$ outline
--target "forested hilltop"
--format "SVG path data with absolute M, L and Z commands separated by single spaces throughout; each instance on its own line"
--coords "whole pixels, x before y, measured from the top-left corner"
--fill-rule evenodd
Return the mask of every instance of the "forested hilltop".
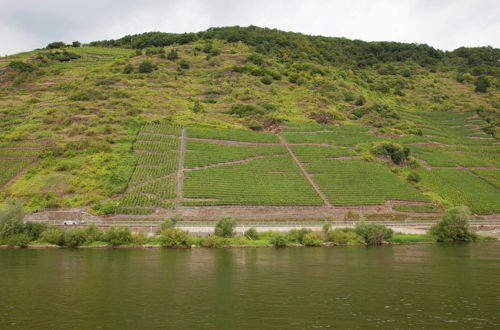
M 0 202 L 13 197 L 23 200 L 28 211 L 68 207 L 87 206 L 96 214 L 124 213 L 147 214 L 163 209 L 194 205 L 309 205 L 344 206 L 381 205 L 398 199 L 404 202 L 391 208 L 396 212 L 438 212 L 451 205 L 467 204 L 477 214 L 499 213 L 500 113 L 500 50 L 492 47 L 460 48 L 453 51 L 441 51 L 427 45 L 390 42 L 371 42 L 300 34 L 256 27 L 222 27 L 195 33 L 179 34 L 152 32 L 86 44 L 54 42 L 42 49 L 0 58 Z M 270 185 L 276 191 L 265 192 Z

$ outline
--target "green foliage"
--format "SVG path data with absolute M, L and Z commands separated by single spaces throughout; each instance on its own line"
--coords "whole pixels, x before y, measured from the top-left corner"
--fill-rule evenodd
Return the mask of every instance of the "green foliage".
M 375 245 L 382 244 L 386 240 L 392 237 L 394 231 L 380 224 L 374 223 L 370 223 L 363 221 L 361 221 L 356 224 L 355 229 L 356 234 L 363 238 L 365 243 L 369 245 Z
M 64 246 L 72 248 L 79 246 L 85 243 L 87 239 L 86 239 L 84 231 L 83 231 L 79 229 L 69 229 L 64 231 L 63 236 Z
M 110 227 L 104 232 L 103 236 L 103 240 L 114 246 L 123 245 L 129 244 L 132 243 L 132 235 L 129 228 L 127 227 L 112 227 L 114 226 Z
M 60 41 L 58 42 L 53 42 L 49 43 L 46 47 L 48 49 L 57 49 L 65 47 L 67 45 L 64 42 Z
M 234 228 L 236 226 L 236 222 L 233 218 L 229 217 L 221 217 L 217 222 L 215 228 L 214 234 L 217 236 L 224 237 L 226 238 L 233 237 L 235 233 Z
M 171 61 L 173 61 L 179 58 L 177 50 L 174 48 L 170 50 L 167 55 L 167 59 Z
M 417 172 L 411 171 L 407 176 L 407 180 L 408 182 L 417 183 L 421 181 L 421 177 Z
M 399 164 L 404 161 L 407 161 L 409 156 L 410 152 L 409 148 L 401 146 L 401 145 L 396 143 L 384 141 L 385 142 L 379 142 L 373 143 L 370 148 L 370 152 L 375 155 L 384 156 L 389 156 L 395 164 Z
M 199 100 L 196 100 L 191 108 L 191 112 L 192 111 L 195 113 L 200 113 L 204 112 L 204 108 L 202 104 L 201 104 Z
M 226 238 L 215 235 L 209 235 L 202 240 L 201 244 L 203 247 L 212 248 L 218 248 L 223 246 L 228 243 Z
M 134 69 L 134 68 L 132 64 L 127 64 L 123 69 L 123 73 L 126 74 L 128 74 L 133 73 Z
M 488 79 L 484 75 L 480 75 L 474 82 L 475 88 L 475 92 L 482 93 L 486 93 L 488 88 L 490 87 L 490 83 Z
M 103 231 L 97 227 L 94 223 L 92 223 L 88 225 L 83 229 L 83 234 L 85 238 L 85 243 L 89 243 L 97 241 L 101 241 L 103 238 Z
M 263 76 L 260 80 L 263 84 L 268 85 L 269 85 L 273 82 L 273 78 L 271 76 L 267 75 Z
M 173 216 L 166 219 L 161 222 L 159 228 L 158 233 L 160 233 L 168 229 L 174 229 L 178 221 L 180 221 L 180 218 L 177 216 Z
M 304 244 L 303 240 L 305 235 L 313 232 L 312 231 L 311 229 L 303 228 L 301 229 L 293 229 L 288 232 L 286 236 L 286 239 L 291 242 L 302 244 Z
M 20 72 L 27 72 L 27 73 L 31 72 L 35 70 L 35 67 L 31 64 L 24 62 L 16 60 L 15 61 L 11 61 L 8 66 L 11 68 L 15 69 Z
M 364 241 L 363 237 L 359 236 L 355 231 L 354 229 L 348 228 L 338 228 L 328 233 L 327 237 L 327 241 L 331 242 L 335 244 L 344 245 L 350 243 L 360 243 Z
M 93 213 L 97 215 L 101 215 L 105 216 L 115 214 L 117 210 L 118 206 L 118 201 L 112 200 L 103 202 L 98 201 L 93 205 L 91 209 Z
M 231 140 L 235 141 L 250 142 L 273 143 L 279 143 L 279 139 L 272 133 L 262 133 L 254 132 L 249 130 L 237 129 L 221 129 L 205 128 L 193 127 L 187 129 L 187 135 L 190 137 L 212 139 Z
M 189 69 L 190 67 L 190 63 L 185 60 L 181 60 L 179 63 L 179 68 L 185 70 Z
M 311 232 L 306 234 L 305 234 L 302 239 L 302 244 L 309 247 L 315 247 L 320 246 L 323 244 L 323 240 L 321 239 L 317 233 Z
M 286 247 L 287 245 L 287 239 L 285 234 L 279 233 L 275 233 L 275 234 L 271 236 L 270 241 L 271 244 L 275 247 L 279 248 Z
M 39 236 L 39 241 L 45 242 L 56 245 L 61 246 L 65 245 L 64 244 L 64 233 L 62 230 L 55 228 L 48 228 L 48 229 L 41 233 L 40 238 Z
M 169 228 L 162 230 L 159 237 L 160 245 L 166 247 L 191 247 L 191 238 L 188 232 L 177 228 Z
M 157 69 L 157 66 L 152 62 L 148 60 L 147 60 L 140 62 L 138 69 L 139 73 L 150 73 Z
M 470 231 L 469 226 L 469 222 L 470 212 L 468 208 L 464 206 L 459 206 L 448 209 L 442 219 L 435 224 L 430 228 L 429 233 L 437 242 L 460 241 L 472 241 L 477 239 L 477 235 Z
M 244 232 L 244 237 L 249 240 L 253 241 L 254 240 L 258 240 L 259 238 L 259 236 L 255 228 L 250 228 Z

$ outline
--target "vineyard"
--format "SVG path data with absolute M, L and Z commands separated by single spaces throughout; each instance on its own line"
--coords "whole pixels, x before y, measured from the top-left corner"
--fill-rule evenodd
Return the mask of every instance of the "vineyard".
M 208 139 L 223 140 L 246 142 L 261 143 L 279 143 L 278 138 L 272 133 L 262 133 L 254 132 L 249 130 L 233 129 L 225 129 L 203 128 L 187 128 L 187 137 Z
M 137 135 L 134 150 L 137 159 L 137 163 L 134 171 L 131 176 L 127 190 L 124 196 L 120 198 L 117 212 L 123 214 L 150 214 L 157 208 L 170 208 L 174 206 L 174 201 L 177 191 L 177 174 L 179 159 L 180 136 L 183 129 L 179 127 L 161 124 L 150 124 L 144 126 Z
M 44 145 L 44 142 L 34 141 L 16 141 L 14 142 L 0 142 L 0 189 L 8 182 L 36 159 L 37 159 Z
M 323 202 L 289 155 L 277 155 L 255 159 L 247 162 L 225 165 L 185 172 L 184 191 L 184 197 L 191 200 L 185 200 L 182 205 L 322 205 Z

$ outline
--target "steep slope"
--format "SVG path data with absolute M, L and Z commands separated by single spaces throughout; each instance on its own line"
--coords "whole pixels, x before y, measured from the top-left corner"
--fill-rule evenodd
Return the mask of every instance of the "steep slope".
M 499 213 L 492 195 L 498 191 L 498 146 L 497 141 L 500 102 L 498 88 L 498 49 L 482 48 L 441 52 L 425 45 L 390 43 L 368 43 L 336 38 L 315 37 L 251 27 L 247 28 L 218 28 L 195 34 L 180 35 L 156 33 L 125 37 L 119 40 L 96 42 L 84 47 L 65 47 L 37 50 L 0 59 L 0 164 L 2 168 L 0 198 L 17 197 L 23 199 L 29 212 L 47 208 L 98 205 L 93 209 L 105 213 L 116 211 L 116 205 L 105 201 L 118 201 L 133 188 L 145 190 L 134 179 L 137 175 L 164 178 L 172 173 L 161 165 L 155 173 L 140 168 L 140 150 L 146 147 L 145 134 L 136 136 L 143 125 L 174 124 L 179 127 L 237 128 L 255 131 L 286 132 L 281 135 L 290 143 L 346 148 L 353 156 L 377 163 L 368 166 L 383 166 L 373 175 L 394 175 L 393 179 L 373 183 L 377 186 L 395 184 L 394 177 L 404 183 L 410 172 L 418 173 L 421 180 L 413 186 L 433 202 L 444 205 L 468 203 L 479 213 Z M 306 165 L 335 206 L 335 187 L 329 188 L 330 182 L 340 183 L 337 169 L 354 166 L 359 160 L 333 160 Z M 383 162 L 373 155 L 373 143 L 390 140 L 410 149 L 410 154 L 422 162 L 422 167 L 405 162 L 399 165 Z M 450 173 L 438 169 L 446 159 L 445 167 L 454 167 L 453 171 L 465 171 L 470 180 L 482 180 L 466 196 L 472 195 L 486 184 L 487 197 L 475 199 L 460 197 L 465 188 L 449 179 Z M 197 170 L 186 174 L 187 197 L 203 195 L 196 187 Z M 364 182 L 358 182 L 358 189 L 343 205 L 371 203 L 362 193 Z M 225 130 L 200 130 L 202 139 L 224 140 Z M 243 163 L 231 165 L 235 170 L 204 169 L 225 176 L 250 166 Z M 280 143 L 272 133 L 256 133 L 262 143 Z M 299 205 L 301 199 L 318 201 L 309 186 L 303 196 L 294 197 Z M 233 151 L 227 161 L 238 160 L 250 151 Z M 168 142 L 168 134 L 159 132 L 150 142 Z M 270 181 L 275 172 L 270 160 L 258 160 L 260 168 L 269 163 Z M 454 187 L 444 191 L 433 176 L 437 176 Z M 390 188 L 385 195 L 377 195 L 376 202 L 394 198 Z M 255 204 L 256 198 L 247 196 L 240 204 Z M 304 162 L 311 150 L 296 153 Z M 156 201 L 153 207 L 171 207 L 172 204 Z M 324 174 L 314 174 L 317 166 L 326 166 Z M 215 198 L 208 196 L 202 204 L 213 203 Z M 329 152 L 317 148 L 320 158 Z M 176 187 L 170 186 L 168 194 L 173 194 Z M 285 167 L 294 173 L 301 173 L 291 167 Z M 187 205 L 201 202 L 185 200 Z M 283 205 L 284 196 L 276 202 Z M 148 190 L 164 188 L 153 186 Z

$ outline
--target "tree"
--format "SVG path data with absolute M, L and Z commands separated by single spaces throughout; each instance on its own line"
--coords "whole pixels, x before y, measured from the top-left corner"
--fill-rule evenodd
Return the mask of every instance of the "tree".
M 490 83 L 488 79 L 483 74 L 476 79 L 474 83 L 475 87 L 475 92 L 482 93 L 488 92 L 487 91 L 488 87 L 490 87 Z
M 67 45 L 63 42 L 61 41 L 57 42 L 54 42 L 50 43 L 45 47 L 48 49 L 57 49 L 65 47 Z
M 124 67 L 123 72 L 124 74 L 128 74 L 132 73 L 134 69 L 132 65 L 130 64 L 128 64 Z
M 230 217 L 221 217 L 217 222 L 215 228 L 215 235 L 221 237 L 233 237 L 235 233 L 234 230 L 236 223 L 234 219 Z
M 73 41 L 72 43 L 72 47 L 81 47 L 82 44 L 78 41 Z
M 179 68 L 182 69 L 186 70 L 190 68 L 190 64 L 185 60 L 181 60 L 179 63 Z
M 146 60 L 139 64 L 139 72 L 142 73 L 150 73 L 157 69 L 156 65 L 151 62 L 152 61 Z
M 191 247 L 191 237 L 187 231 L 176 228 L 169 228 L 162 231 L 159 238 L 160 244 L 165 247 Z
M 459 206 L 448 209 L 442 219 L 431 227 L 428 233 L 433 236 L 435 240 L 439 242 L 458 241 L 471 241 L 477 239 L 477 235 L 470 231 L 469 224 L 470 210 L 465 206 Z

